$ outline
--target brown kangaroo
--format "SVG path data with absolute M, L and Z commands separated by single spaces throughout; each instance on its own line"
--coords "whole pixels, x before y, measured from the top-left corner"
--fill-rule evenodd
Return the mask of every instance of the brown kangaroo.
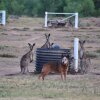
M 61 78 L 62 80 L 65 79 L 66 81 L 66 75 L 68 71 L 69 62 L 67 56 L 62 55 L 62 57 L 61 61 L 53 62 L 49 62 L 43 65 L 43 66 L 40 76 L 39 74 L 39 79 L 43 78 L 41 79 L 44 80 L 44 77 L 50 73 L 50 72 L 54 72 L 59 73 L 61 74 Z

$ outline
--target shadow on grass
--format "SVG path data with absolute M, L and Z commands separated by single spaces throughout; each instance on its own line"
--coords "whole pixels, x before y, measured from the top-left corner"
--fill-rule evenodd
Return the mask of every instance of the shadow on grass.
M 6 74 L 3 76 L 31 76 L 36 74 L 33 72 L 31 72 L 23 74 L 19 72 L 19 73 Z
M 91 72 L 91 74 L 96 75 L 100 75 L 100 73 L 96 72 Z

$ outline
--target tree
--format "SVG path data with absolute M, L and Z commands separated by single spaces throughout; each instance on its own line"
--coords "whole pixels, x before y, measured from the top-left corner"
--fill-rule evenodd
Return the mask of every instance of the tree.
M 91 0 L 83 0 L 84 2 L 82 5 L 82 12 L 84 16 L 89 16 L 93 15 L 94 11 L 95 11 L 95 7 L 93 1 Z
M 65 4 L 66 4 L 64 8 L 64 11 L 69 12 L 79 12 L 80 14 L 80 15 L 84 16 L 88 16 L 93 14 L 94 10 L 94 4 L 92 0 L 65 0 Z
M 95 7 L 96 10 L 100 9 L 100 0 L 93 0 Z
M 7 2 L 5 0 L 1 0 L 0 3 L 0 10 L 6 10 L 5 2 Z
M 95 7 L 95 11 L 94 15 L 96 16 L 100 16 L 100 0 L 93 0 Z
M 20 4 L 19 4 L 17 0 L 13 0 L 11 3 L 11 7 L 12 11 L 11 10 L 10 14 L 21 15 L 23 13 L 24 5 Z
M 23 4 L 24 4 L 24 9 L 23 13 L 26 15 L 31 16 L 37 16 L 38 15 L 39 7 L 40 9 L 40 5 L 39 1 L 41 0 L 25 0 Z
M 41 15 L 44 15 L 45 11 L 52 12 L 63 12 L 63 6 L 64 2 L 63 4 L 64 0 L 40 0 L 41 8 Z
M 92 15 L 96 16 L 95 15 L 99 16 L 100 14 L 100 0 L 0 0 L 0 9 L 3 10 L 7 10 L 5 11 L 9 14 L 21 15 L 34 16 L 44 16 L 45 11 L 52 12 L 73 12 L 71 13 L 76 12 L 80 12 L 78 13 L 82 16 L 94 16 Z

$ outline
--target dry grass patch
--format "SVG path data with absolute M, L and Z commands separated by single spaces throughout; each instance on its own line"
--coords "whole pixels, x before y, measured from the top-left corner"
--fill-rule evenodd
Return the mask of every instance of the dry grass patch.
M 50 31 L 48 29 L 44 28 L 35 28 L 34 31 Z
M 17 58 L 17 56 L 12 54 L 0 54 L 0 57 L 11 58 Z
M 94 83 L 93 78 L 88 76 L 68 76 L 66 81 L 62 81 L 55 76 L 49 75 L 45 81 L 42 81 L 38 80 L 37 75 L 33 75 L 35 76 L 14 76 L 4 77 L 0 77 L 0 97 L 3 98 L 7 98 L 12 97 L 10 98 L 24 97 L 28 98 L 32 97 L 48 99 L 55 99 L 62 98 L 64 100 L 68 100 L 65 98 L 69 98 L 69 100 L 71 100 L 73 98 L 77 98 L 77 99 L 78 100 L 78 98 L 82 98 L 81 100 L 86 100 L 86 98 L 89 98 L 88 100 L 92 100 L 94 99 L 90 99 L 91 97 L 95 98 L 100 98 L 100 87 L 98 81 L 95 82 L 97 83 Z M 56 79 L 52 79 L 52 77 L 56 77 Z M 89 82 L 90 81 L 92 82 Z
M 99 55 L 95 52 L 87 52 L 86 56 L 87 54 L 87 58 L 88 57 L 92 59 L 99 57 L 97 56 Z
M 100 53 L 100 49 L 99 49 L 94 52 Z

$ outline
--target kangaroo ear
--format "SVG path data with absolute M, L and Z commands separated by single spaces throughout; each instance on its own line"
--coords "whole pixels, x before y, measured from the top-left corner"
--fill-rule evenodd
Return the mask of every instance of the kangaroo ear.
M 50 33 L 49 32 L 48 37 L 50 37 Z
M 29 43 L 28 43 L 30 50 L 32 49 L 32 45 Z
M 33 50 L 33 48 L 35 45 L 35 43 L 33 43 L 33 44 L 30 48 L 30 50 Z
M 46 40 L 48 40 L 48 36 L 49 35 L 45 34 Z
M 55 43 L 51 43 L 51 46 L 55 45 L 53 44 Z
M 47 34 L 45 34 L 46 39 L 47 38 Z
M 29 47 L 31 47 L 31 45 L 32 44 L 28 43 Z
M 79 42 L 80 43 L 81 43 L 80 39 Z
M 49 40 L 50 34 L 47 35 L 47 40 Z
M 33 48 L 35 45 L 35 43 L 33 43 Z
M 83 43 L 87 42 L 85 41 L 84 39 Z

